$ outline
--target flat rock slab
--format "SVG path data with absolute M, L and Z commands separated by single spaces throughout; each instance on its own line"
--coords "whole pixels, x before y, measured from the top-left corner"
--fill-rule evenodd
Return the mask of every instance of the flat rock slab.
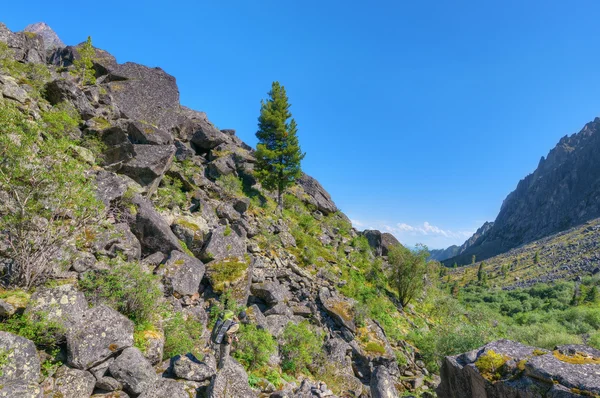
M 71 368 L 63 365 L 56 371 L 55 378 L 53 396 L 64 398 L 74 398 L 89 397 L 93 392 L 96 381 L 95 377 L 90 372 Z

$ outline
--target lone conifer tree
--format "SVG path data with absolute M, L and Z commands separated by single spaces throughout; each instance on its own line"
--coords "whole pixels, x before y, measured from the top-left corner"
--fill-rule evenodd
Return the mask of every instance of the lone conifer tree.
M 282 209 L 282 195 L 286 188 L 292 185 L 301 174 L 300 162 L 304 158 L 305 154 L 301 152 L 297 135 L 297 125 L 289 110 L 290 106 L 285 89 L 279 82 L 273 82 L 268 99 L 261 101 L 261 111 L 258 120 L 258 130 L 256 134 L 259 141 L 255 155 L 257 160 L 256 167 L 256 174 L 264 188 L 272 191 L 277 189 L 279 209 Z

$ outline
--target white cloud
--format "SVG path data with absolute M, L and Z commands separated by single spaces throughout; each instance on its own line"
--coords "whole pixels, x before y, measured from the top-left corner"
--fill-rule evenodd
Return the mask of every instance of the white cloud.
M 364 227 L 364 225 L 361 221 L 354 219 L 352 219 L 350 220 L 353 226 L 356 227 Z

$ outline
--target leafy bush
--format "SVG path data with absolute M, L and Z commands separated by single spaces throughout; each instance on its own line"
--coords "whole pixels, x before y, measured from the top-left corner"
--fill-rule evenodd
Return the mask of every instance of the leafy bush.
M 243 196 L 244 192 L 243 191 L 243 184 L 241 180 L 236 175 L 232 174 L 223 175 L 218 178 L 216 182 L 223 190 L 226 196 L 233 198 Z
M 286 372 L 292 374 L 297 374 L 305 372 L 310 372 L 308 366 L 315 363 L 321 352 L 323 340 L 322 334 L 313 330 L 308 321 L 304 321 L 298 324 L 288 323 L 283 331 L 281 348 L 282 360 L 282 369 Z
M 79 282 L 79 287 L 85 294 L 89 301 L 95 304 L 102 303 L 107 304 L 128 317 L 137 324 L 150 323 L 155 320 L 155 315 L 159 305 L 162 294 L 158 282 L 158 277 L 145 272 L 139 264 L 134 262 L 128 263 L 117 259 L 112 262 L 110 269 L 86 273 Z
M 248 369 L 257 369 L 267 364 L 270 357 L 277 350 L 277 343 L 268 331 L 258 328 L 253 324 L 242 325 L 237 335 L 239 340 L 236 345 L 236 349 L 232 355 L 237 359 Z
M 491 381 L 499 380 L 501 377 L 500 371 L 509 358 L 505 355 L 499 354 L 492 350 L 489 350 L 484 354 L 479 357 L 475 363 L 475 365 L 483 377 Z
M 248 263 L 244 261 L 241 261 L 237 258 L 228 258 L 221 261 L 215 262 L 211 262 L 208 266 L 209 270 L 207 274 L 214 291 L 218 293 L 224 292 L 227 282 L 237 281 L 248 269 Z
M 192 353 L 197 357 L 202 357 L 200 349 L 200 338 L 202 334 L 203 328 L 202 324 L 191 317 L 186 319 L 181 312 L 177 312 L 166 319 L 163 325 L 165 337 L 165 341 L 163 359 L 167 359 L 177 355 L 184 355 L 188 353 Z
M 184 209 L 188 203 L 188 199 L 186 194 L 183 190 L 183 183 L 177 178 L 173 178 L 167 175 L 165 175 L 161 181 L 158 189 L 157 190 L 156 197 L 154 201 L 157 207 L 170 209 L 177 207 Z
M 36 122 L 29 121 L 17 108 L 4 102 L 0 102 L 0 131 L 8 132 L 0 135 L 0 190 L 5 193 L 4 203 L 0 204 L 0 230 L 4 231 L 8 248 L 5 254 L 15 262 L 10 275 L 4 275 L 7 284 L 28 288 L 42 283 L 56 271 L 57 264 L 54 260 L 64 243 L 72 238 L 102 210 L 102 204 L 97 200 L 94 185 L 85 174 L 86 166 L 69 155 L 72 141 L 63 136 L 46 135 L 42 138 L 42 127 Z
M 63 337 L 66 331 L 63 325 L 56 321 L 48 319 L 45 313 L 41 312 L 36 313 L 16 314 L 0 323 L 0 330 L 21 336 L 34 342 L 37 347 L 46 350 L 51 351 L 57 348 L 63 341 Z
M 58 138 L 65 134 L 73 133 L 80 123 L 80 117 L 76 110 L 69 103 L 59 103 L 48 111 L 42 114 L 42 119 L 48 132 L 49 132 L 54 136 Z

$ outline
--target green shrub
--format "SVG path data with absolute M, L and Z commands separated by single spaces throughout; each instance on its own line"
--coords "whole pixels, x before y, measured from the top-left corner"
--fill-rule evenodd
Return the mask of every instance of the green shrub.
M 223 190 L 226 196 L 230 198 L 235 198 L 240 197 L 244 195 L 243 186 L 242 180 L 233 174 L 227 174 L 219 177 L 216 182 Z
M 188 199 L 186 194 L 183 190 L 183 183 L 178 179 L 165 175 L 161 181 L 154 200 L 157 207 L 170 209 L 177 207 L 184 209 L 188 203 Z
M 111 262 L 111 269 L 85 273 L 84 277 L 79 282 L 79 288 L 83 291 L 90 302 L 96 304 L 102 303 L 107 304 L 128 317 L 137 324 L 152 323 L 155 319 L 155 315 L 158 308 L 162 294 L 157 276 L 145 272 L 137 262 L 124 262 L 118 259 Z
M 244 261 L 241 261 L 237 258 L 228 258 L 217 262 L 213 261 L 208 264 L 208 277 L 212 286 L 214 291 L 218 293 L 224 293 L 227 282 L 232 282 L 238 280 L 245 273 L 248 268 L 248 263 Z
M 0 101 L 0 131 L 10 133 L 0 135 L 0 190 L 5 192 L 14 210 L 2 214 L 2 207 L 5 203 L 0 204 L 0 228 L 8 239 L 8 247 L 7 254 L 15 263 L 10 275 L 4 275 L 9 285 L 28 288 L 42 283 L 56 272 L 58 252 L 64 244 L 75 236 L 103 210 L 102 203 L 97 199 L 95 186 L 86 173 L 87 166 L 69 155 L 74 142 L 63 135 L 42 134 L 44 127 L 37 122 L 30 121 L 23 113 L 10 104 Z M 53 127 L 59 131 L 58 124 Z
M 492 350 L 489 350 L 484 354 L 479 357 L 475 363 L 475 365 L 483 377 L 491 381 L 495 381 L 501 379 L 501 369 L 504 365 L 510 358 L 505 355 L 499 354 Z
M 201 323 L 191 317 L 185 319 L 182 313 L 178 312 L 166 319 L 163 325 L 165 337 L 165 341 L 163 359 L 167 359 L 177 355 L 184 355 L 188 353 L 193 353 L 196 357 L 203 358 L 200 349 L 203 327 Z
M 47 131 L 56 137 L 59 137 L 65 134 L 68 135 L 74 133 L 79 125 L 81 119 L 78 113 L 73 106 L 64 102 L 59 104 L 58 104 L 42 114 L 42 119 L 45 125 Z
M 239 340 L 236 345 L 236 349 L 232 355 L 237 359 L 248 369 L 257 369 L 267 364 L 271 355 L 276 352 L 277 347 L 277 343 L 268 331 L 258 328 L 253 324 L 242 325 L 237 335 Z
M 296 325 L 291 322 L 287 324 L 283 332 L 282 339 L 283 343 L 281 344 L 280 349 L 282 356 L 282 369 L 286 372 L 292 374 L 297 374 L 305 372 L 310 372 L 309 365 L 314 364 L 318 359 L 321 352 L 323 340 L 323 335 L 313 330 L 308 321 L 304 321 Z
M 385 347 L 380 343 L 371 341 L 366 344 L 365 350 L 370 353 L 379 354 L 385 354 Z
M 64 342 L 63 336 L 65 335 L 66 329 L 61 323 L 54 320 L 49 320 L 44 312 L 36 312 L 38 313 L 18 314 L 14 315 L 0 323 L 0 330 L 18 335 L 30 340 L 39 348 L 50 351 L 57 349 L 60 344 Z

